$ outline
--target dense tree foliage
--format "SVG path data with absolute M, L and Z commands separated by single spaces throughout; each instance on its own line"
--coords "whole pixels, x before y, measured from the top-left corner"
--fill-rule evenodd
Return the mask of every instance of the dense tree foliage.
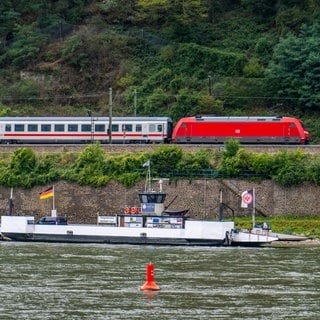
M 308 120 L 318 110 L 319 102 L 318 90 L 320 5 L 318 1 L 274 0 L 243 0 L 239 1 L 211 0 L 190 0 L 178 1 L 160 0 L 94 1 L 90 0 L 54 1 L 43 0 L 13 1 L 3 0 L 0 4 L 0 113 L 4 115 L 44 115 L 48 114 L 71 115 L 80 115 L 89 107 L 98 115 L 107 113 L 109 87 L 113 89 L 114 115 L 131 115 L 136 111 L 138 115 L 169 115 L 175 120 L 181 116 L 202 113 L 221 115 L 243 114 L 248 115 L 284 113 L 301 117 Z M 317 121 L 310 121 L 313 137 L 318 136 Z
M 183 151 L 179 146 L 160 146 L 151 152 L 120 154 L 106 154 L 102 149 L 99 144 L 89 145 L 80 153 L 61 153 L 37 154 L 30 148 L 17 149 L 12 156 L 0 159 L 0 185 L 4 186 L 29 188 L 38 185 L 49 184 L 59 180 L 72 181 L 82 185 L 88 185 L 96 187 L 104 186 L 112 179 L 118 181 L 126 186 L 132 186 L 139 181 L 145 178 L 146 173 L 145 162 L 150 161 L 150 167 L 153 177 L 174 179 L 219 178 L 240 178 L 271 179 L 283 186 L 288 187 L 308 182 L 320 185 L 320 159 L 318 155 L 307 155 L 298 150 L 292 152 L 282 151 L 274 154 L 262 153 L 257 154 L 242 148 L 237 140 L 230 140 L 225 143 L 225 148 L 221 151 L 213 151 L 209 149 L 203 149 L 193 153 Z
M 304 25 L 299 35 L 290 34 L 286 37 L 282 38 L 275 48 L 273 58 L 267 71 L 267 78 L 277 89 L 277 95 L 280 97 L 296 99 L 296 107 L 302 109 L 310 109 L 319 110 L 320 106 L 320 97 L 319 93 L 320 85 L 319 81 L 320 69 L 320 41 L 320 16 L 318 16 L 311 25 Z

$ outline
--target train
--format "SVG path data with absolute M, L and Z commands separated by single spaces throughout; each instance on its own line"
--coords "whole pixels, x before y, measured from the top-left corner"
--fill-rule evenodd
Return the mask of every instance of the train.
M 305 144 L 309 143 L 310 137 L 308 131 L 300 119 L 289 117 L 281 117 L 277 116 L 271 117 L 248 117 L 246 116 L 236 117 L 193 116 L 180 119 L 177 123 L 173 131 L 172 138 L 172 143 L 222 143 L 227 139 L 231 138 L 238 139 L 240 143 L 259 143 L 268 144 L 272 143 L 283 144 Z
M 156 143 L 189 144 L 207 144 L 222 143 L 231 138 L 237 139 L 240 143 L 287 144 L 308 144 L 310 139 L 308 131 L 299 119 L 291 117 L 227 117 L 205 116 L 193 116 L 179 119 L 175 125 L 170 117 L 47 117 L 0 117 L 0 143 L 5 144 L 37 144 L 89 143 L 97 140 L 102 143 L 127 144 L 137 143 L 142 144 Z
M 87 143 L 95 141 L 99 141 L 102 143 L 169 143 L 171 140 L 173 123 L 169 117 L 66 117 L 4 117 L 0 119 L 0 139 L 1 143 L 11 144 L 36 143 Z M 111 137 L 110 132 L 109 128 L 111 128 Z

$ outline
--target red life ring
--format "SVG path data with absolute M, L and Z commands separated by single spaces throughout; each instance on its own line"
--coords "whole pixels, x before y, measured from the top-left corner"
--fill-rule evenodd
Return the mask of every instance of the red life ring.
M 141 214 L 142 210 L 141 212 L 141 207 L 138 207 L 137 209 L 137 213 L 140 214 Z
M 136 214 L 137 212 L 137 208 L 135 207 L 131 207 L 130 212 L 132 214 Z
M 129 214 L 130 212 L 130 208 L 129 207 L 125 207 L 123 210 L 124 214 Z

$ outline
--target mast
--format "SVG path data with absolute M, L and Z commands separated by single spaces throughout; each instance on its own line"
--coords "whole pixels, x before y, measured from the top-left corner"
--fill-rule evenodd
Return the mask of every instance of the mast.
M 256 212 L 255 193 L 255 188 L 253 188 L 253 194 L 252 209 L 252 228 L 256 227 L 255 226 L 255 218 L 256 214 L 255 210 Z
M 164 202 L 166 197 L 166 193 L 164 193 L 162 189 L 163 179 L 159 179 L 160 189 L 160 191 L 154 191 L 151 186 L 151 172 L 150 159 L 143 164 L 143 167 L 146 167 L 147 169 L 145 185 L 145 189 L 144 191 L 139 193 L 139 197 L 141 205 L 141 210 L 143 214 L 148 214 L 161 215 L 164 211 Z
M 145 192 L 150 192 L 151 190 L 151 173 L 150 164 L 150 160 L 148 160 L 148 161 L 144 163 L 143 167 L 147 167 L 146 181 L 145 184 Z

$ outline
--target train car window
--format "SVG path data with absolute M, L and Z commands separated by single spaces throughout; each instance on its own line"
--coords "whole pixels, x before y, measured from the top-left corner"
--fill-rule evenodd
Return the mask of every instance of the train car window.
M 27 127 L 28 132 L 37 132 L 38 130 L 38 125 L 36 124 L 28 124 L 28 129 Z
M 105 125 L 103 124 L 96 124 L 95 127 L 95 132 L 105 132 Z
M 90 124 L 82 124 L 81 127 L 81 132 L 91 132 L 91 128 L 92 128 Z
M 296 127 L 294 123 L 290 123 L 290 128 L 295 128 Z
M 65 131 L 64 126 L 63 124 L 55 124 L 54 127 L 54 131 L 57 132 L 64 132 Z
M 132 125 L 130 124 L 126 124 L 122 126 L 122 131 L 128 132 L 132 132 Z
M 6 124 L 5 127 L 5 131 L 7 132 L 11 132 L 11 124 Z
M 142 132 L 142 125 L 140 124 L 136 124 L 136 126 L 135 131 L 138 132 Z
M 162 128 L 164 127 L 160 124 L 161 125 L 157 125 L 157 132 L 161 132 L 164 130 Z
M 77 132 L 78 130 L 78 125 L 76 124 L 68 124 L 68 132 Z
M 149 127 L 149 132 L 155 132 L 156 130 L 155 124 L 150 124 Z
M 112 124 L 112 132 L 119 132 L 119 125 L 117 124 Z
M 15 124 L 14 126 L 14 130 L 17 132 L 24 132 L 24 125 L 22 124 Z
M 50 132 L 51 130 L 51 125 L 49 124 L 42 124 L 41 127 L 41 131 L 44 132 Z

